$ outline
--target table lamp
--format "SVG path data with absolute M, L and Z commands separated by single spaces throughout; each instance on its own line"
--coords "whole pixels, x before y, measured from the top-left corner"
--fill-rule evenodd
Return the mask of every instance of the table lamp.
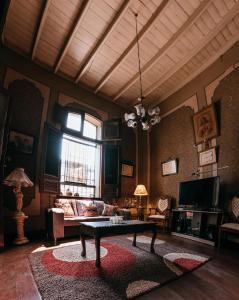
M 13 217 L 16 221 L 17 229 L 17 236 L 15 240 L 14 239 L 14 244 L 18 244 L 18 245 L 27 243 L 28 239 L 24 236 L 24 221 L 29 217 L 27 216 L 26 216 L 22 210 L 23 202 L 23 194 L 21 190 L 21 187 L 30 187 L 34 185 L 25 173 L 23 168 L 15 168 L 5 179 L 3 183 L 8 186 L 12 186 L 14 187 L 13 192 L 15 193 L 16 201 L 16 209 L 15 213 Z
M 139 201 L 139 209 L 141 206 L 141 200 L 142 196 L 148 196 L 148 193 L 146 189 L 145 185 L 138 184 L 140 185 L 137 185 L 135 190 L 134 193 L 135 196 L 139 196 L 140 200 Z

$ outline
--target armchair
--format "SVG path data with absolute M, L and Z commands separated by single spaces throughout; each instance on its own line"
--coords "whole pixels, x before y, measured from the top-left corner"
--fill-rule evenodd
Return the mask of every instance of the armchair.
M 157 203 L 157 208 L 149 208 L 150 214 L 148 217 L 148 220 L 157 222 L 158 225 L 163 227 L 163 230 L 164 232 L 169 229 L 170 225 L 171 206 L 171 199 L 167 198 L 164 198 L 160 197 Z
M 222 235 L 224 235 L 228 233 L 235 234 L 239 235 L 239 199 L 238 197 L 234 197 L 231 201 L 229 209 L 229 212 L 227 216 L 224 216 L 223 221 L 222 219 L 222 224 L 219 228 L 218 241 L 218 248 L 220 248 Z M 226 218 L 226 223 L 225 221 Z

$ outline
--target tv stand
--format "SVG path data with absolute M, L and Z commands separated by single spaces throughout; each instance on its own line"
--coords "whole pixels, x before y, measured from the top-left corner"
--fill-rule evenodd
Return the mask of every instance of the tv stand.
M 173 217 L 172 218 L 171 234 L 174 235 L 204 243 L 213 246 L 215 246 L 217 242 L 218 230 L 221 223 L 222 215 L 223 214 L 221 210 L 214 209 L 210 210 L 205 210 L 190 208 L 178 208 L 172 210 Z

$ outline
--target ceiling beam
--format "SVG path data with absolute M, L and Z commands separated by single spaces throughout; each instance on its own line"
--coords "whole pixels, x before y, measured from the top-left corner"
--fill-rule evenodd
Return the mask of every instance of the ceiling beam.
M 153 100 L 152 101 L 148 101 L 148 105 L 152 104 L 154 106 L 158 105 L 181 88 L 194 79 L 200 74 L 204 71 L 212 64 L 218 59 L 234 45 L 239 39 L 239 35 L 237 35 L 233 37 L 232 40 L 228 41 L 225 46 L 220 49 L 219 51 L 209 58 L 209 60 L 204 63 L 200 68 L 195 70 L 190 76 L 185 79 L 172 89 L 164 94 L 157 101 Z
M 153 91 L 165 82 L 178 71 L 196 55 L 223 29 L 227 24 L 229 22 L 239 13 L 239 3 L 237 3 L 233 8 L 233 10 L 231 11 L 225 16 L 222 19 L 217 25 L 214 30 L 209 33 L 200 43 L 199 45 L 192 50 L 171 69 L 162 76 L 159 80 L 154 83 L 145 91 L 146 95 L 146 96 L 153 92 Z M 144 101 L 147 102 L 147 99 Z
M 50 7 L 51 1 L 52 0 L 45 0 L 39 21 L 36 31 L 33 41 L 33 44 L 31 54 L 31 59 L 34 60 L 36 52 L 40 38 L 42 32 L 46 19 L 49 7 Z
M 113 74 L 113 73 L 117 71 L 120 66 L 125 60 L 127 57 L 133 50 L 136 45 L 137 42 L 136 37 L 133 40 L 122 54 L 107 72 L 99 82 L 95 88 L 95 93 L 97 93 L 109 79 Z M 151 28 L 154 23 L 154 22 L 159 15 L 165 8 L 169 3 L 169 0 L 163 0 L 162 2 L 146 24 L 142 29 L 138 35 L 139 41 L 147 34 Z
M 74 37 L 78 29 L 82 22 L 85 15 L 89 8 L 92 1 L 93 0 L 84 0 L 75 19 L 75 21 L 72 26 L 64 45 L 57 59 L 54 69 L 54 73 L 56 73 L 60 67 L 61 64 Z
M 110 24 L 109 25 L 103 35 L 98 41 L 93 49 L 86 58 L 80 68 L 76 77 L 75 82 L 78 83 L 81 78 L 84 74 L 88 67 L 91 63 L 95 56 L 100 50 L 109 36 L 118 24 L 121 19 L 122 18 L 129 7 L 132 1 L 133 0 L 124 0 L 123 4 L 122 5 Z
M 174 46 L 188 28 L 194 23 L 196 19 L 198 19 L 211 3 L 213 1 L 205 0 L 204 0 L 200 5 L 188 19 L 181 27 L 172 37 L 158 52 L 153 58 L 148 61 L 142 69 L 142 72 L 141 70 L 142 75 L 151 69 L 158 61 L 169 49 L 169 48 Z M 132 79 L 127 82 L 117 93 L 112 100 L 116 100 L 115 101 L 135 83 L 138 79 L 139 78 L 139 74 L 135 74 L 132 78 Z M 146 95 L 145 92 L 144 95 Z
M 4 43 L 4 32 L 6 21 L 7 15 L 10 10 L 10 6 L 12 2 L 13 1 L 8 0 L 4 2 L 3 1 L 2 9 L 1 7 L 0 14 L 0 34 L 2 43 Z

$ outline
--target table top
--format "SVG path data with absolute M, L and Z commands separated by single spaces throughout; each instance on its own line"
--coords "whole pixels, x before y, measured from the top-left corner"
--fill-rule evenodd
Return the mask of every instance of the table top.
M 146 226 L 144 227 L 151 226 L 155 226 L 155 223 L 153 222 L 148 222 L 137 220 L 130 220 L 128 221 L 123 221 L 123 223 L 118 224 L 114 224 L 109 221 L 90 222 L 80 222 L 80 224 L 88 227 L 95 228 L 101 228 L 118 227 L 123 227 L 140 226 Z

